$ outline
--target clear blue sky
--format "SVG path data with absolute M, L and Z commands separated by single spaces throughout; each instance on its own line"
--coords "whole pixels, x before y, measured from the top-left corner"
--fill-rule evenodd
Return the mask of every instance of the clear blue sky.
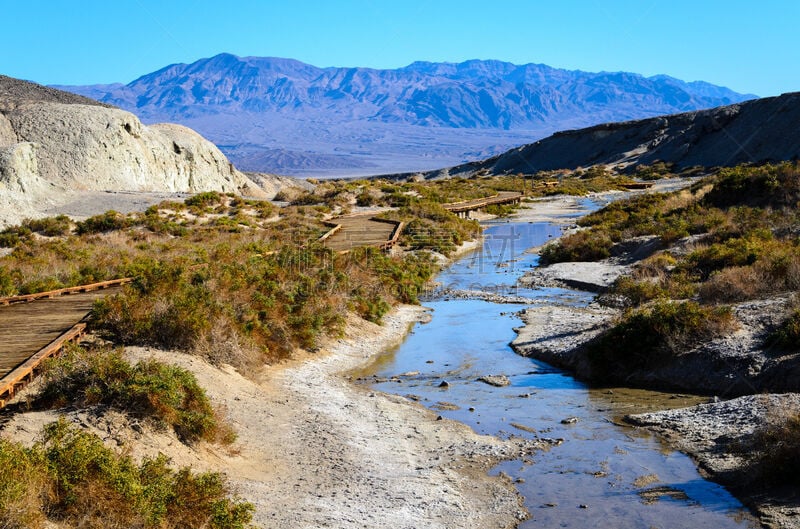
M 189 62 L 225 51 L 239 55 L 290 57 L 318 66 L 363 66 L 394 69 L 418 60 L 457 62 L 474 58 L 503 60 L 519 64 L 544 63 L 555 67 L 593 71 L 630 71 L 648 75 L 663 73 L 688 81 L 701 79 L 739 91 L 765 96 L 800 90 L 800 0 L 639 0 L 554 0 L 546 2 L 531 0 L 286 0 L 238 1 L 182 0 L 0 0 L 4 20 L 0 32 L 0 73 L 46 84 L 82 84 L 125 82 L 175 62 Z

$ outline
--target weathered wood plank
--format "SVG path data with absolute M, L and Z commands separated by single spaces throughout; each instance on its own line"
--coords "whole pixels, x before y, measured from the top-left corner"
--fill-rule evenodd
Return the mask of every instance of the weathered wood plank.
M 80 293 L 109 288 L 109 287 L 122 285 L 133 281 L 133 278 L 123 278 L 94 283 L 86 285 L 77 286 L 31 294 L 7 297 L 0 297 L 0 305 L 7 305 L 15 303 L 24 303 L 36 300 L 50 298 L 76 293 Z

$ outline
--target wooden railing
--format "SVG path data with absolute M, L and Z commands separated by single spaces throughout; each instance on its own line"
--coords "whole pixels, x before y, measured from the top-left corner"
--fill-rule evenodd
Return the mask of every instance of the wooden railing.
M 132 282 L 134 278 L 122 278 L 84 285 L 59 289 L 43 292 L 24 295 L 5 297 L 0 298 L 0 305 L 9 305 L 13 303 L 21 303 L 28 302 L 40 299 L 53 298 L 58 296 L 92 291 L 125 284 Z
M 372 218 L 373 221 L 389 223 L 395 224 L 395 227 L 389 240 L 380 245 L 380 250 L 389 250 L 394 247 L 397 243 L 402 232 L 406 224 L 402 221 L 396 221 L 384 219 L 376 218 Z
M 86 327 L 86 323 L 78 323 L 55 340 L 40 350 L 23 363 L 10 372 L 0 380 L 0 408 L 4 407 L 8 401 L 15 395 L 15 393 L 31 380 L 34 376 L 36 371 L 44 360 L 60 352 L 64 346 L 71 342 L 79 340 L 85 332 Z
M 442 204 L 444 208 L 454 213 L 459 213 L 483 208 L 489 205 L 517 202 L 521 200 L 523 196 L 522 193 L 514 192 L 503 192 L 494 195 L 477 199 L 468 200 L 445 204 Z

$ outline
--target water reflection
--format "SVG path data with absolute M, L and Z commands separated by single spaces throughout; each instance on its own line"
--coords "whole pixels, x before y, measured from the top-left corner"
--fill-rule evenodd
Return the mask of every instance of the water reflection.
M 723 488 L 702 479 L 688 456 L 672 451 L 647 432 L 617 425 L 619 417 L 627 413 L 686 406 L 703 400 L 698 397 L 620 388 L 591 389 L 561 371 L 539 361 L 517 356 L 508 346 L 520 321 L 513 315 L 520 305 L 501 305 L 475 300 L 439 300 L 426 303 L 434 312 L 431 323 L 417 325 L 402 346 L 381 356 L 371 368 L 359 375 L 379 377 L 373 385 L 380 390 L 414 398 L 444 416 L 464 422 L 480 433 L 565 439 L 561 445 L 533 456 L 529 462 L 509 461 L 495 468 L 514 478 L 534 518 L 520 527 L 605 527 L 622 528 L 661 527 L 757 527 L 738 501 Z M 439 280 L 452 288 L 495 289 L 531 297 L 534 304 L 561 298 L 571 303 L 587 303 L 589 296 L 559 289 L 527 290 L 514 288 L 515 278 L 536 263 L 536 256 L 523 252 L 526 248 L 539 245 L 558 230 L 547 224 L 506 224 L 489 227 L 483 252 L 465 257 L 440 275 Z M 512 384 L 497 388 L 477 380 L 486 374 L 507 374 Z

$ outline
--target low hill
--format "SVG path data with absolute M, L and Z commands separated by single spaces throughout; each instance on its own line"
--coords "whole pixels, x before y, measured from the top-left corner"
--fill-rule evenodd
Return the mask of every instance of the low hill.
M 0 75 L 0 207 L 0 223 L 15 222 L 26 216 L 41 216 L 47 209 L 77 198 L 76 194 L 101 191 L 178 192 L 220 191 L 267 197 L 276 192 L 268 177 L 260 177 L 261 186 L 235 168 L 216 146 L 192 130 L 176 124 L 144 125 L 131 113 L 83 97 Z
M 619 170 L 631 170 L 640 164 L 650 165 L 658 161 L 672 163 L 677 170 L 695 166 L 709 167 L 791 160 L 800 158 L 800 91 L 706 110 L 676 114 L 634 121 L 604 124 L 582 129 L 560 132 L 534 143 L 523 146 L 483 161 L 465 164 L 423 174 L 427 178 L 450 176 L 469 176 L 479 173 L 508 174 L 532 174 L 539 171 L 584 168 L 596 165 L 615 167 Z

